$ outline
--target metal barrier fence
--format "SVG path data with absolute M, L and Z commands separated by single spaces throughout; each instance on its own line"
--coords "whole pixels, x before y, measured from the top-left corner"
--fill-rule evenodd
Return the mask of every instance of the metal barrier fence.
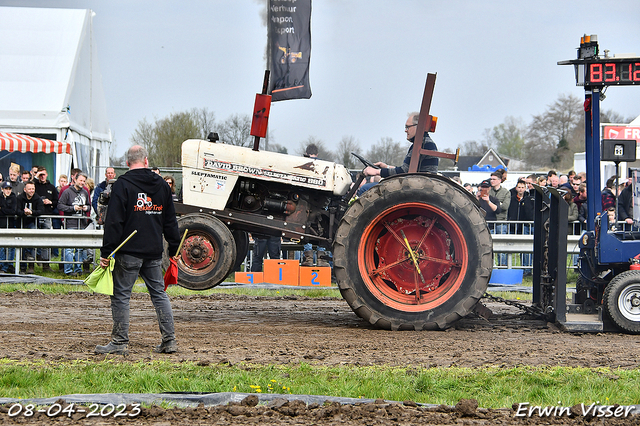
M 72 248 L 99 249 L 102 245 L 103 229 L 97 229 L 5 229 L 0 229 L 0 247 L 21 249 L 22 248 Z M 493 233 L 493 250 L 496 257 L 501 253 L 507 254 L 507 263 L 499 266 L 496 261 L 495 268 L 528 268 L 532 266 L 522 264 L 522 259 L 521 255 L 533 253 L 533 222 L 508 222 L 487 222 L 494 231 L 500 226 L 506 229 L 506 233 Z M 567 254 L 572 255 L 579 254 L 580 223 L 576 222 L 569 225 L 574 225 L 574 235 L 567 236 Z M 300 244 L 283 242 L 283 251 L 294 251 L 300 249 Z M 18 271 L 21 262 L 26 262 L 21 257 L 20 250 L 15 251 L 15 270 Z M 528 229 L 528 233 L 515 233 L 520 229 Z M 61 219 L 63 216 L 46 216 L 53 218 Z M 74 219 L 72 216 L 65 219 Z M 65 262 L 62 258 L 59 262 Z M 522 224 L 522 228 L 517 227 Z
M 34 251 L 34 260 L 28 260 L 23 258 L 21 249 L 49 250 L 70 248 L 77 249 L 91 250 L 102 247 L 103 230 L 91 229 L 95 227 L 90 217 L 78 216 L 42 215 L 34 218 L 37 228 L 23 228 L 23 218 L 18 216 L 7 216 L 3 217 L 14 222 L 16 228 L 0 228 L 0 246 L 4 254 L 4 259 L 0 259 L 0 264 L 9 263 L 15 266 L 15 272 L 20 270 L 21 263 L 27 262 L 31 263 L 35 262 L 45 264 L 58 263 L 83 264 L 83 261 L 65 261 L 64 252 L 60 253 L 60 261 L 51 261 L 52 257 L 49 252 L 46 256 L 47 260 L 37 259 Z M 9 259 L 8 248 L 15 249 L 15 259 Z M 67 229 L 67 225 L 74 228 L 78 226 L 78 220 L 84 229 Z

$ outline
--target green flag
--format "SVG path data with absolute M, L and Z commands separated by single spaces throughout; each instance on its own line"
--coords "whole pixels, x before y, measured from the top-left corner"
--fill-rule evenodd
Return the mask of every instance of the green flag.
M 99 266 L 83 281 L 89 288 L 95 292 L 112 296 L 113 294 L 113 279 L 112 274 L 115 264 L 115 260 L 113 257 L 109 257 L 109 266 L 105 268 Z
M 87 286 L 95 292 L 108 295 L 113 296 L 113 279 L 112 274 L 115 264 L 114 254 L 130 239 L 137 233 L 136 229 L 108 256 L 109 262 L 109 266 L 105 268 L 99 266 L 83 281 Z

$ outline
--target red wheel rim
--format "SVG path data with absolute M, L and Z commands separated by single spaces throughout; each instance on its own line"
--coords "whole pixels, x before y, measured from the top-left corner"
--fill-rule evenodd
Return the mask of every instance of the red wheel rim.
M 215 266 L 218 260 L 218 251 L 214 242 L 209 239 L 208 234 L 200 232 L 189 232 L 185 240 L 180 253 L 180 257 L 178 263 L 181 268 L 188 270 L 190 275 L 204 275 L 211 271 Z
M 418 312 L 433 309 L 451 298 L 460 287 L 468 267 L 468 252 L 461 229 L 446 213 L 435 207 L 420 203 L 405 203 L 387 209 L 375 218 L 365 229 L 358 248 L 358 261 L 359 271 L 369 291 L 384 304 L 401 311 Z M 404 240 L 405 235 L 416 258 L 417 269 Z

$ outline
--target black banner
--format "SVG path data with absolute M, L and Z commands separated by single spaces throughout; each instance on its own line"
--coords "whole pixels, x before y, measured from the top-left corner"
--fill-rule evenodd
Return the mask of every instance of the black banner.
M 310 28 L 311 10 L 311 0 L 269 0 L 269 21 L 268 26 L 270 45 L 270 59 L 271 75 L 269 92 L 272 96 L 272 102 L 291 99 L 307 99 L 311 97 L 311 91 L 309 83 L 309 71 L 311 44 L 311 32 Z

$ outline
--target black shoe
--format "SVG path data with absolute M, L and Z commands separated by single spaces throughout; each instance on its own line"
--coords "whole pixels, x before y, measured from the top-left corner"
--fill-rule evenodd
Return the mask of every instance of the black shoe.
M 177 352 L 178 349 L 177 344 L 175 340 L 171 340 L 171 341 L 161 343 L 161 344 L 156 346 L 153 351 L 157 353 L 173 353 Z
M 114 344 L 113 342 L 109 342 L 106 346 L 96 345 L 94 352 L 96 354 L 107 354 L 124 355 L 128 355 L 128 344 Z

